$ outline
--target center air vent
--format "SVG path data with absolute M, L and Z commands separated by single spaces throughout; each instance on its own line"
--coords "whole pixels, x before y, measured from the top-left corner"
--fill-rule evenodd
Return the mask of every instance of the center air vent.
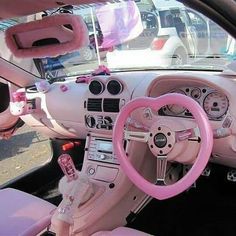
M 89 90 L 92 94 L 97 95 L 101 94 L 104 90 L 105 87 L 103 83 L 97 80 L 94 80 L 90 82 L 89 86 Z
M 117 95 L 121 93 L 123 89 L 123 86 L 119 81 L 115 80 L 110 80 L 107 85 L 107 89 L 109 93 L 113 95 Z
M 119 112 L 119 107 L 120 99 L 104 99 L 103 106 L 104 113 L 105 112 Z
M 102 99 L 94 99 L 90 98 L 89 100 L 88 98 L 87 109 L 89 111 L 102 111 Z

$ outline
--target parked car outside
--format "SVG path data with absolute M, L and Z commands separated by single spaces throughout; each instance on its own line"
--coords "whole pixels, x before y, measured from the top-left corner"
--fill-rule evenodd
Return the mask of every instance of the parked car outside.
M 194 62 L 203 58 L 212 58 L 212 55 L 222 56 L 224 49 L 219 48 L 219 45 L 226 44 L 227 38 L 227 34 L 220 27 L 199 13 L 186 7 L 181 3 L 174 1 L 158 0 L 160 1 L 153 1 L 153 8 L 146 10 L 143 4 L 137 3 L 139 7 L 144 29 L 143 33 L 137 38 L 127 43 L 120 45 L 114 51 L 107 53 L 107 61 L 110 68 L 129 66 L 135 67 L 140 65 L 149 66 L 158 66 L 181 65 Z M 137 50 L 137 42 L 142 42 L 145 41 L 146 43 L 142 50 Z

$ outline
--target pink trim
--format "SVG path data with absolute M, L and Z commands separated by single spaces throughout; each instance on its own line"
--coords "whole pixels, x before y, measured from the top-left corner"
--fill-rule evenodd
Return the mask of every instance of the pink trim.
M 207 117 L 205 113 L 199 104 L 192 99 L 186 96 L 179 94 L 173 94 L 175 93 L 161 96 L 157 98 L 138 98 L 128 103 L 123 107 L 116 120 L 113 135 L 113 142 L 117 144 L 114 147 L 114 151 L 120 163 L 123 170 L 133 183 L 139 188 L 146 193 L 155 198 L 160 200 L 169 198 L 174 196 L 184 191 L 192 185 L 197 179 L 201 174 L 208 162 L 209 158 L 211 154 L 213 143 L 213 137 L 212 130 Z M 181 179 L 177 182 L 171 185 L 167 186 L 158 186 L 151 183 L 146 180 L 139 174 L 128 160 L 123 148 L 123 129 L 119 128 L 124 126 L 126 122 L 127 118 L 131 112 L 138 108 L 143 107 L 149 107 L 154 110 L 158 110 L 162 107 L 169 104 L 177 104 L 186 107 L 193 115 L 199 127 L 202 141 L 199 153 L 197 158 L 194 164 L 188 173 Z
M 35 58 L 53 57 L 77 50 L 88 45 L 89 43 L 88 32 L 87 27 L 82 18 L 82 17 L 74 15 L 68 14 L 61 14 L 59 15 L 49 16 L 33 22 L 29 22 L 16 25 L 11 27 L 6 30 L 5 35 L 6 44 L 14 55 L 17 57 L 24 58 L 28 57 Z M 39 48 L 35 47 L 31 49 L 33 43 L 38 40 L 47 38 L 52 37 L 52 35 L 58 38 L 61 43 L 60 45 L 56 45 L 40 46 Z M 73 28 L 73 32 L 63 26 L 64 25 L 71 25 Z M 17 44 L 18 42 L 23 49 L 20 49 Z M 14 34 L 17 38 L 17 43 L 15 42 Z M 62 34 L 63 30 L 65 32 Z

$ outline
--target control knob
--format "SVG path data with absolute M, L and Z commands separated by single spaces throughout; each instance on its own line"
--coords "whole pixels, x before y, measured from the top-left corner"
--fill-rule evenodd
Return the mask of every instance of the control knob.
M 106 158 L 107 157 L 103 154 L 101 154 L 100 157 L 101 160 L 105 160 Z
M 94 128 L 96 124 L 96 121 L 94 117 L 90 115 L 88 115 L 87 117 L 86 115 L 85 121 L 86 119 L 86 123 L 89 128 Z

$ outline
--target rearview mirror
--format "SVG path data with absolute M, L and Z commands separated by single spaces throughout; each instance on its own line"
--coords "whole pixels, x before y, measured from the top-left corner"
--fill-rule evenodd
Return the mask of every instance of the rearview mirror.
M 9 48 L 14 56 L 22 58 L 30 57 L 31 58 L 35 58 L 54 57 L 68 53 L 79 49 L 88 45 L 89 43 L 89 35 L 87 27 L 81 16 L 74 15 L 68 14 L 62 14 L 58 15 L 48 16 L 38 20 L 19 24 L 11 27 L 6 30 L 5 35 L 6 43 Z

